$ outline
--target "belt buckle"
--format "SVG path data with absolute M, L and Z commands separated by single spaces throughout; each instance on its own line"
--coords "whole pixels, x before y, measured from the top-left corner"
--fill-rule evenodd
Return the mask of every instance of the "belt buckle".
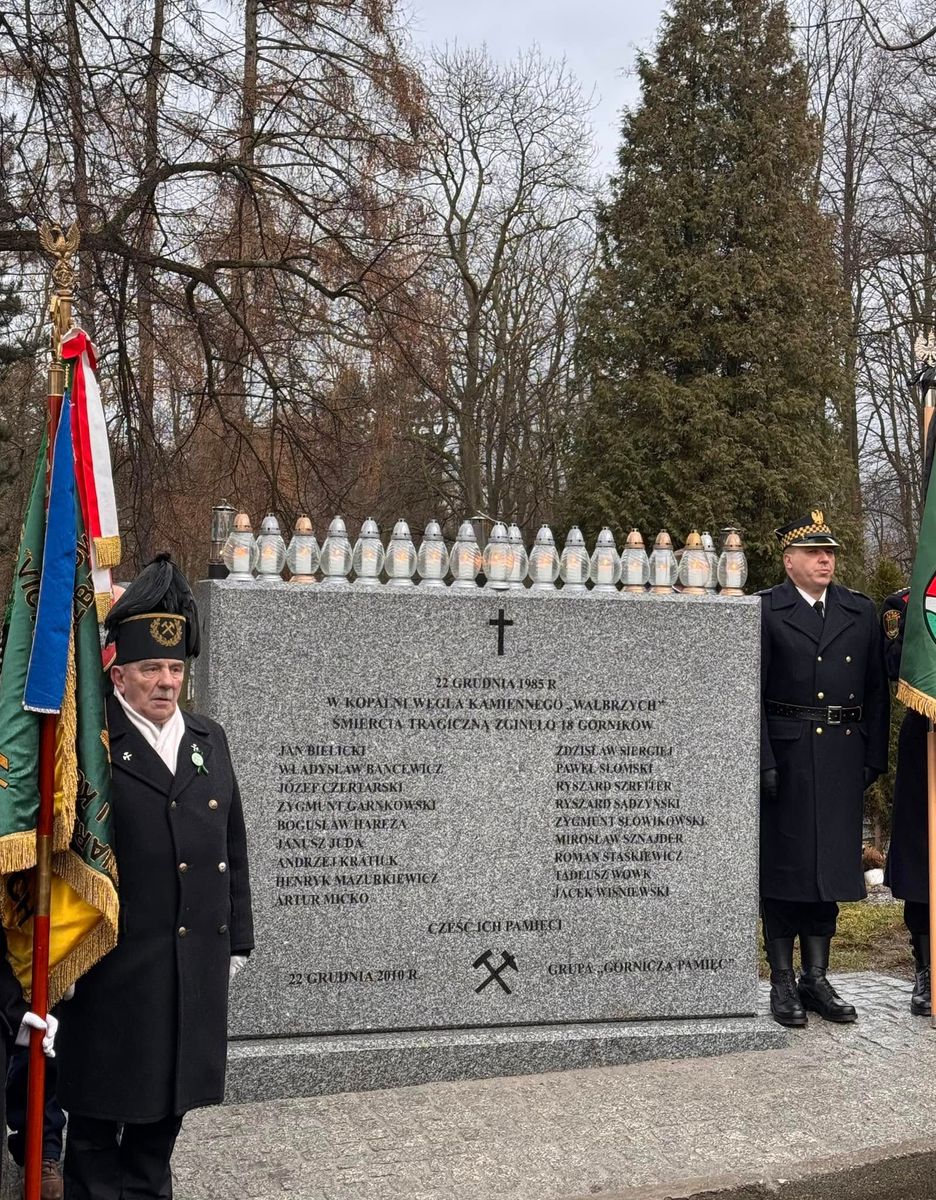
M 827 724 L 831 726 L 841 725 L 842 721 L 842 717 L 843 705 L 833 705 L 828 707 L 827 712 Z

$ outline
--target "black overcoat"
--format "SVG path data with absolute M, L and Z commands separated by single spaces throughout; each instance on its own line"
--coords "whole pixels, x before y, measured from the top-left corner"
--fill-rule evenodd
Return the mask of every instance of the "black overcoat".
M 926 743 L 927 717 L 908 708 L 899 731 L 891 836 L 885 872 L 885 882 L 897 898 L 925 904 L 929 901 Z M 898 680 L 909 589 L 902 589 L 886 599 L 882 609 L 882 623 L 888 672 L 891 680 Z
M 145 1123 L 222 1100 L 226 1065 L 228 981 L 231 954 L 249 954 L 253 941 L 245 831 L 240 798 L 224 731 L 202 715 L 184 713 L 186 728 L 174 777 L 112 697 L 108 701 L 115 848 L 119 877 L 120 920 L 118 946 L 78 981 L 74 999 L 60 1007 L 58 1097 L 66 1110 L 102 1119 Z M 199 772 L 191 755 L 201 752 L 205 774 Z
M 761 801 L 760 884 L 762 896 L 795 901 L 843 901 L 861 899 L 865 894 L 862 860 L 862 828 L 865 767 L 876 775 L 886 771 L 888 751 L 889 692 L 879 622 L 872 600 L 833 583 L 827 591 L 825 620 L 820 619 L 789 580 L 762 593 L 762 698 L 803 707 L 863 706 L 863 719 L 852 724 L 767 717 L 762 705 L 761 769 L 777 768 L 780 792 L 776 801 Z
M 20 985 L 14 974 L 6 957 L 6 939 L 0 928 L 0 1080 L 5 1081 L 8 1059 L 23 1018 L 28 1010 Z M 6 1131 L 5 1110 L 5 1087 L 0 1092 L 0 1130 Z M 2 1179 L 3 1158 L 7 1157 L 0 1146 L 0 1179 Z

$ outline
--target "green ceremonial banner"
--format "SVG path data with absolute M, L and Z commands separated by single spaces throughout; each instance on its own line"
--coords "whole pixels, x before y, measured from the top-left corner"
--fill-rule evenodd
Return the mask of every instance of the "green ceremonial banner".
M 916 555 L 912 575 L 904 631 L 897 698 L 909 707 L 936 721 L 936 491 L 931 473 L 925 501 Z
M 0 672 L 0 874 L 21 870 L 35 863 L 35 825 L 39 800 L 38 781 L 39 717 L 23 709 L 22 702 L 31 647 L 40 580 L 44 537 L 44 503 L 46 442 L 44 438 L 38 459 L 21 536 L 12 593 L 6 613 Z
M 118 901 L 110 803 L 110 769 L 100 637 L 87 540 L 76 505 L 78 547 L 72 605 L 72 631 L 64 702 L 56 720 L 55 805 L 49 990 L 53 1005 L 68 987 L 116 944 Z M 32 928 L 38 799 L 39 715 L 23 709 L 23 693 L 31 649 L 41 574 L 45 524 L 45 444 L 40 451 L 21 540 L 0 670 L 0 874 L 4 875 L 0 905 L 10 961 L 28 996 L 31 985 Z

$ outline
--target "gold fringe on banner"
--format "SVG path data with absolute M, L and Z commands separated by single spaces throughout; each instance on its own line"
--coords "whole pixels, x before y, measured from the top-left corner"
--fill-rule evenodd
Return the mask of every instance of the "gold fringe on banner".
M 113 568 L 121 562 L 121 540 L 119 535 L 93 538 L 93 542 L 97 567 L 102 568 Z
M 109 877 L 89 867 L 72 849 L 53 855 L 53 880 L 62 880 L 86 906 L 100 913 L 100 918 L 81 941 L 77 944 L 59 961 L 50 967 L 49 980 L 50 1006 L 57 1002 L 68 988 L 117 944 L 118 898 L 115 882 Z
M 927 717 L 932 721 L 936 722 L 936 698 L 923 692 L 900 679 L 896 694 L 898 700 L 907 706 Z
M 112 594 L 108 592 L 95 594 L 95 604 L 98 623 L 103 623 L 114 602 Z

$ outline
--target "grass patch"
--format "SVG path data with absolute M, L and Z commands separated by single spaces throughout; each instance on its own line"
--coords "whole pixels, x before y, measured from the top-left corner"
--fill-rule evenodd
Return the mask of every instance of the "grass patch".
M 857 971 L 871 970 L 906 978 L 913 978 L 913 962 L 908 933 L 903 922 L 903 907 L 901 903 L 869 903 L 863 901 L 841 904 L 836 936 L 832 942 L 830 972 Z M 770 974 L 763 957 L 762 933 L 759 932 L 760 952 L 760 974 L 764 979 Z

